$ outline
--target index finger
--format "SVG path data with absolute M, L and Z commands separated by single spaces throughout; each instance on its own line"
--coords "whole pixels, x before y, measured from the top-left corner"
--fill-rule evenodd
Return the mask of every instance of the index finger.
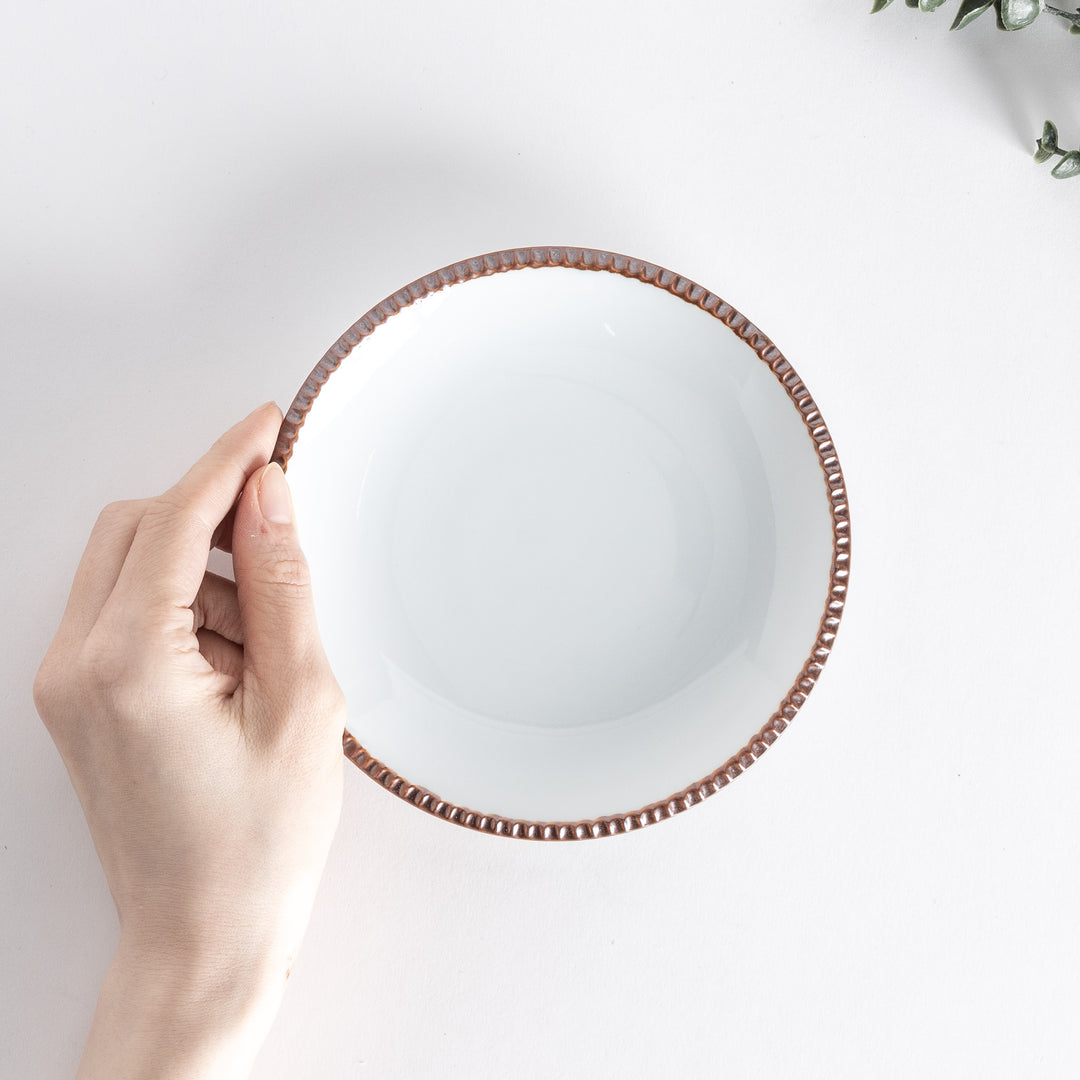
M 118 601 L 153 606 L 190 607 L 203 579 L 214 531 L 232 507 L 249 474 L 269 460 L 281 422 L 281 412 L 273 401 L 260 407 L 225 433 L 176 485 L 149 505 L 140 521 L 112 594 Z

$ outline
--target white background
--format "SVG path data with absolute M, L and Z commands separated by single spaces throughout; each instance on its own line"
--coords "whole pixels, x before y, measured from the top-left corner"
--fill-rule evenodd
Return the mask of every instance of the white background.
M 962 33 L 946 33 L 955 4 L 931 14 L 858 2 L 463 0 L 443 3 L 12 4 L 0 23 L 0 353 L 4 374 L 2 748 L 0 768 L 0 1076 L 32 1078 L 72 1074 L 117 933 L 111 901 L 63 765 L 33 711 L 29 684 L 59 618 L 78 553 L 102 503 L 161 491 L 231 422 L 270 397 L 285 405 L 328 344 L 383 295 L 445 263 L 504 246 L 562 243 L 614 249 L 664 264 L 722 294 L 771 335 L 809 384 L 833 431 L 851 491 L 853 585 L 835 653 L 800 719 L 745 777 L 693 812 L 631 836 L 561 846 L 479 836 L 421 814 L 350 770 L 343 819 L 303 954 L 255 1076 L 269 1078 L 1059 1077 L 1080 1070 L 1078 589 L 1080 179 L 1058 183 L 1029 154 L 1047 116 L 1072 146 L 1080 142 L 1080 43 L 1048 20 L 1007 36 L 986 16 Z

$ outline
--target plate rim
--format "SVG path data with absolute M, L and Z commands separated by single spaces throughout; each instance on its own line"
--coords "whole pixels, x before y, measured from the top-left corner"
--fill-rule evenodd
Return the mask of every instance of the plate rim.
M 539 840 L 580 840 L 628 833 L 676 816 L 719 792 L 752 765 L 770 747 L 795 718 L 817 682 L 834 644 L 846 600 L 851 541 L 846 485 L 832 437 L 809 390 L 774 342 L 732 305 L 690 279 L 651 262 L 600 249 L 564 246 L 504 249 L 450 264 L 409 283 L 377 304 L 345 331 L 316 364 L 284 415 L 272 458 L 286 470 L 300 431 L 323 385 L 355 347 L 396 313 L 431 294 L 482 277 L 518 269 L 556 267 L 614 273 L 658 287 L 711 314 L 727 326 L 767 365 L 796 407 L 814 443 L 824 478 L 832 525 L 833 546 L 827 594 L 814 645 L 795 680 L 772 715 L 741 749 L 703 778 L 664 799 L 632 811 L 576 821 L 535 821 L 479 812 L 440 798 L 431 790 L 412 783 L 369 753 L 347 729 L 343 733 L 343 753 L 365 774 L 398 797 L 432 815 L 476 831 L 515 838 Z

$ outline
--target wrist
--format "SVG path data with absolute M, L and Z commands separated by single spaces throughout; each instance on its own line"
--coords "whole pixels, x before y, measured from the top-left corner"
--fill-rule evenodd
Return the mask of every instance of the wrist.
M 103 985 L 77 1080 L 122 1080 L 153 1076 L 157 1080 L 236 1078 L 247 1075 L 276 1014 L 287 977 L 287 962 L 276 963 L 271 949 L 260 954 L 230 949 L 213 955 L 207 950 L 146 949 L 122 939 Z

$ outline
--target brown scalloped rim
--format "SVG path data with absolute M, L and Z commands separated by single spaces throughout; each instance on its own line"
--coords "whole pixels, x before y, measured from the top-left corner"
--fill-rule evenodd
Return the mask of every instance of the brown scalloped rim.
M 631 812 L 576 822 L 545 822 L 518 820 L 477 812 L 446 801 L 430 791 L 412 784 L 368 753 L 348 730 L 343 735 L 343 751 L 365 774 L 399 797 L 433 815 L 482 833 L 536 840 L 580 840 L 630 832 L 677 815 L 723 789 L 766 751 L 796 716 L 819 677 L 832 648 L 845 603 L 850 558 L 850 533 L 847 497 L 842 471 L 827 427 L 807 388 L 774 343 L 732 306 L 694 282 L 655 264 L 606 251 L 569 247 L 519 248 L 486 254 L 442 268 L 414 282 L 383 300 L 348 329 L 321 359 L 298 392 L 282 423 L 273 457 L 285 468 L 304 420 L 325 381 L 357 344 L 400 310 L 434 292 L 472 279 L 521 268 L 557 266 L 615 273 L 660 287 L 716 317 L 751 347 L 775 375 L 799 411 L 815 445 L 826 481 L 833 526 L 833 554 L 827 598 L 813 650 L 774 714 L 748 743 L 711 774 L 668 798 Z

